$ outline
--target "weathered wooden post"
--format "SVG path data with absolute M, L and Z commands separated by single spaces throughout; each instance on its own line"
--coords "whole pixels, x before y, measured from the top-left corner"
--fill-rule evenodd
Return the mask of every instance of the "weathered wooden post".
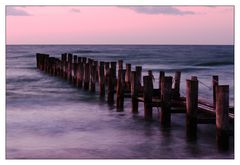
M 77 63 L 78 57 L 79 56 L 75 55 L 73 57 L 73 63 Z
M 91 78 L 91 74 L 92 72 L 91 71 L 93 63 L 93 59 L 89 58 L 88 57 L 89 70 L 89 83 Z
M 118 63 L 114 62 L 110 62 L 110 67 L 113 68 L 113 78 L 116 79 L 116 64 Z
M 131 83 L 130 85 L 131 79 L 131 64 L 126 64 L 126 69 L 125 78 L 126 90 L 129 91 L 130 89 L 130 87 Z
M 172 77 L 168 76 L 170 77 L 164 77 L 161 83 L 161 99 L 162 103 L 161 110 L 160 118 L 162 126 L 166 127 L 170 127 L 171 125 L 171 104 L 172 88 Z
M 212 80 L 213 94 L 213 106 L 216 107 L 216 89 L 219 84 L 219 77 L 217 75 L 213 75 L 215 76 L 212 76 Z
M 42 54 L 41 59 L 41 63 L 40 68 L 43 72 L 44 71 L 45 63 L 45 58 L 46 54 Z
M 54 57 L 49 57 L 48 62 L 48 67 L 47 74 L 48 72 L 51 76 L 52 75 L 53 65 L 53 63 Z
M 80 62 L 79 65 L 79 78 L 78 87 L 81 88 L 82 88 L 83 84 L 84 72 L 84 66 L 83 62 Z
M 79 89 L 80 77 L 80 63 L 82 62 L 77 62 L 77 66 L 76 77 L 76 85 Z
M 138 92 L 139 88 L 138 79 L 137 75 L 138 76 L 136 71 L 132 71 L 131 74 L 131 91 L 132 107 L 132 112 L 134 113 L 138 113 Z
M 104 73 L 105 83 L 108 84 L 109 74 L 109 69 L 110 63 L 109 62 L 105 62 L 104 65 Z
M 74 86 L 77 86 L 76 79 L 77 68 L 77 64 L 78 56 L 77 55 L 73 55 L 73 59 L 72 70 L 72 82 Z
M 54 62 L 55 58 L 53 57 L 49 57 L 49 66 L 48 73 L 53 76 L 54 74 Z
M 73 64 L 73 73 L 72 80 L 74 85 L 77 86 L 78 86 L 77 83 L 77 71 L 78 67 L 77 69 L 78 64 L 79 63 L 75 62 Z
M 197 137 L 197 119 L 198 101 L 198 81 L 196 77 L 193 78 L 195 79 L 190 80 L 186 80 L 186 130 L 187 138 L 190 140 L 195 140 Z
M 160 71 L 159 76 L 159 85 L 160 97 L 161 95 L 161 85 L 163 80 L 165 76 L 165 72 L 164 71 Z
M 96 74 L 95 80 L 97 84 L 99 79 L 99 78 L 98 74 L 99 76 L 98 71 L 98 61 L 94 60 L 93 63 L 95 65 L 96 69 L 95 69 L 96 71 L 95 76 Z
M 150 76 L 144 76 L 143 79 L 143 89 L 144 105 L 144 119 L 148 121 L 152 120 L 152 100 L 153 90 L 153 86 L 152 77 Z
M 46 54 L 41 54 L 40 57 L 39 61 L 40 59 L 39 63 L 40 67 L 39 65 L 40 70 L 44 71 L 45 62 L 45 58 Z
M 112 62 L 111 61 L 110 66 L 113 70 L 113 78 L 112 76 L 114 85 L 115 87 L 116 83 L 116 64 L 118 63 L 114 62 Z
M 89 67 L 89 63 L 86 63 L 84 66 L 84 88 L 85 90 L 89 90 L 89 86 L 90 74 Z
M 117 111 L 123 111 L 124 105 L 124 96 L 125 80 L 125 70 L 121 69 L 119 69 L 118 72 L 117 87 L 116 91 L 116 95 L 117 99 L 116 97 L 117 107 Z
M 40 68 L 40 60 L 42 55 L 40 53 L 36 53 L 36 64 L 37 68 Z
M 54 57 L 53 60 L 52 73 L 53 76 L 56 76 L 57 72 L 57 58 Z
M 60 71 L 61 67 L 60 69 L 60 62 L 61 62 L 57 57 L 55 60 L 55 76 L 60 76 Z
M 100 64 L 98 69 L 99 77 L 99 93 L 100 97 L 104 97 L 105 95 L 105 85 L 104 70 L 104 62 L 100 61 Z
M 65 68 L 67 59 L 67 54 L 65 53 L 61 55 L 61 69 L 62 67 L 61 72 L 61 77 L 66 78 L 66 66 Z
M 37 53 L 36 55 L 37 57 L 36 56 L 37 60 L 37 68 L 41 70 L 42 70 L 43 62 L 44 54 Z
M 78 57 L 77 59 L 77 63 L 83 62 L 82 61 L 82 57 Z
M 123 69 L 123 60 L 118 60 L 117 65 L 118 63 L 118 70 L 121 69 Z
M 114 104 L 114 68 L 110 68 L 109 70 L 109 74 L 108 87 L 108 93 L 107 100 L 109 104 Z
M 229 147 L 229 133 L 228 135 L 229 127 L 229 116 L 228 118 L 229 110 L 229 86 L 227 85 L 218 85 L 216 89 L 216 139 L 219 149 L 227 150 Z
M 152 78 L 153 82 L 155 80 L 154 76 L 152 72 L 152 70 L 148 70 L 148 75 Z
M 86 57 L 82 57 L 82 62 L 85 64 L 87 62 L 87 58 Z
M 96 81 L 96 73 L 97 67 L 93 62 L 91 69 L 90 85 L 90 90 L 91 92 L 95 92 L 96 91 L 95 87 Z
M 48 67 L 49 63 L 49 55 L 46 54 L 44 58 L 44 72 L 48 73 L 46 72 L 48 72 L 49 65 Z
M 180 87 L 181 73 L 180 71 L 176 71 L 175 73 L 174 82 L 174 89 L 173 98 L 175 99 L 179 99 L 180 95 Z
M 60 66 L 59 68 L 60 64 L 60 60 L 57 58 L 55 58 L 55 76 L 59 76 L 60 74 Z
M 71 82 L 72 78 L 72 54 L 69 53 L 68 56 L 68 65 L 67 76 L 67 80 Z
M 141 83 L 142 80 L 142 66 L 136 66 L 135 69 L 136 71 L 137 81 L 140 89 L 141 86 L 142 81 Z

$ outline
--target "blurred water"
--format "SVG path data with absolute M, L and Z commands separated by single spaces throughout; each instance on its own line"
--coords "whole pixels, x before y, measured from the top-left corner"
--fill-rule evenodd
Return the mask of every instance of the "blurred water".
M 181 90 L 181 94 L 185 94 L 185 79 L 193 75 L 198 76 L 200 81 L 206 85 L 199 85 L 200 96 L 207 98 L 212 98 L 211 80 L 211 76 L 216 74 L 220 76 L 220 84 L 226 84 L 230 85 L 230 97 L 232 106 L 234 101 L 233 92 L 234 46 L 143 46 L 131 45 L 127 46 L 119 45 L 114 46 L 74 45 L 21 45 L 19 46 L 7 46 L 6 65 L 6 99 L 6 121 L 7 131 L 6 148 L 7 158 L 173 158 L 234 158 L 233 143 L 233 138 L 231 138 L 231 146 L 229 152 L 222 152 L 218 151 L 215 143 L 215 129 L 214 125 L 199 125 L 198 139 L 195 143 L 187 141 L 185 135 L 185 116 L 182 114 L 176 114 L 172 115 L 172 126 L 169 130 L 161 128 L 159 122 L 159 115 L 157 109 L 154 109 L 154 122 L 145 122 L 143 119 L 143 105 L 140 104 L 139 109 L 140 113 L 136 115 L 131 114 L 131 103 L 127 98 L 124 104 L 124 112 L 116 112 L 115 106 L 108 106 L 104 100 L 100 100 L 97 94 L 91 94 L 82 90 L 78 90 L 66 82 L 56 77 L 51 77 L 36 69 L 35 54 L 37 52 L 50 54 L 52 56 L 60 57 L 60 53 L 71 52 L 78 55 L 92 57 L 99 60 L 110 61 L 114 61 L 121 59 L 135 66 L 141 64 L 145 75 L 148 69 L 152 69 L 156 79 L 155 84 L 157 88 L 158 78 L 158 71 L 165 70 L 167 74 L 174 75 L 175 69 L 182 70 Z

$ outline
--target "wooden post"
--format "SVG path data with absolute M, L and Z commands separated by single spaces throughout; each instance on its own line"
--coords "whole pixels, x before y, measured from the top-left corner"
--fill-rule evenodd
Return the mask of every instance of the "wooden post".
M 164 77 L 161 83 L 161 101 L 162 101 L 161 112 L 160 117 L 162 126 L 166 127 L 170 127 L 171 125 L 171 103 L 172 87 L 172 77 Z
M 152 100 L 153 90 L 153 86 L 152 77 L 150 76 L 144 76 L 143 79 L 143 89 L 144 105 L 144 119 L 148 121 L 152 120 Z
M 73 63 L 77 63 L 78 57 L 79 56 L 75 55 L 73 57 Z
M 137 82 L 140 89 L 141 86 L 142 81 L 141 83 L 142 80 L 142 66 L 136 66 L 135 69 L 136 70 Z
M 213 94 L 213 106 L 216 107 L 216 89 L 219 84 L 219 77 L 217 75 L 213 75 L 215 76 L 212 76 L 212 80 Z
M 88 58 L 89 70 L 89 82 L 92 82 L 90 81 L 91 79 L 91 75 L 92 71 L 90 70 L 92 70 L 93 60 L 94 59 Z
M 229 127 L 229 116 L 228 118 L 229 110 L 229 86 L 227 85 L 218 85 L 216 89 L 216 139 L 219 149 L 227 150 L 229 147 L 229 133 L 228 135 Z
M 52 58 L 54 57 L 49 56 L 48 60 L 47 73 L 50 74 L 51 74 L 52 64 Z
M 80 77 L 80 63 L 82 62 L 78 62 L 77 65 L 76 79 L 76 85 L 79 89 Z
M 77 60 L 78 63 L 82 62 L 82 57 L 78 57 Z
M 160 97 L 161 95 L 161 85 L 163 80 L 165 76 L 165 72 L 164 71 L 160 71 L 159 76 L 159 85 Z
M 74 61 L 73 66 L 73 72 L 72 81 L 75 86 L 77 86 L 77 69 L 78 63 L 75 63 Z
M 198 100 L 198 80 L 194 79 L 195 80 L 186 80 L 186 130 L 187 138 L 190 140 L 195 140 L 197 137 L 197 118 Z
M 64 75 L 65 78 L 63 79 L 67 80 L 68 78 L 68 62 L 66 61 L 64 65 L 65 65 L 65 77 Z
M 57 69 L 58 59 L 56 58 L 54 58 L 53 63 L 53 74 L 52 72 L 53 76 L 57 76 Z
M 60 61 L 58 58 L 55 58 L 55 76 L 59 76 L 60 74 L 59 75 L 60 71 L 60 66 L 59 68 L 60 64 L 59 65 Z
M 42 70 L 43 59 L 44 55 L 39 53 L 36 53 L 37 64 L 37 68 L 41 70 Z
M 175 73 L 174 84 L 174 91 L 173 98 L 175 99 L 179 99 L 180 95 L 180 87 L 181 73 L 180 71 L 176 71 Z
M 109 62 L 105 62 L 104 65 L 104 73 L 105 83 L 108 84 L 109 74 L 109 65 L 110 63 Z
M 89 90 L 89 86 L 90 74 L 89 67 L 89 63 L 86 63 L 84 66 L 84 88 L 85 90 Z
M 44 66 L 44 62 L 45 54 L 41 54 L 39 58 L 39 69 L 42 70 L 43 70 Z
M 44 72 L 46 72 L 47 74 L 48 70 L 49 60 L 49 55 L 45 55 L 44 60 Z
M 126 90 L 129 91 L 130 89 L 130 87 L 131 83 L 130 85 L 131 77 L 131 64 L 126 64 L 126 71 L 125 78 Z
M 45 54 L 43 54 L 41 60 L 41 66 L 40 68 L 43 72 L 45 68 L 45 59 L 47 55 Z
M 123 60 L 118 60 L 117 64 L 118 62 L 118 70 L 121 69 L 123 69 Z
M 105 85 L 104 70 L 104 62 L 100 62 L 99 69 L 98 67 L 99 79 L 99 93 L 100 97 L 104 97 L 105 95 Z
M 96 72 L 95 75 L 96 75 L 95 80 L 97 84 L 98 82 L 99 78 L 98 74 L 99 76 L 98 71 L 98 61 L 95 61 L 93 62 L 96 68 Z
M 138 92 L 139 88 L 138 79 L 137 75 L 138 76 L 136 71 L 132 71 L 131 74 L 131 90 L 132 106 L 132 112 L 134 113 L 138 113 Z
M 47 74 L 48 72 L 51 76 L 53 72 L 52 73 L 53 69 L 53 65 L 54 57 L 49 57 L 48 66 Z
M 153 82 L 155 79 L 153 75 L 152 70 L 148 70 L 148 75 L 152 78 Z
M 37 68 L 40 68 L 40 60 L 42 55 L 40 53 L 36 53 L 36 64 Z
M 37 55 L 36 59 L 37 57 L 37 68 L 41 70 L 42 70 L 44 61 L 44 56 L 46 55 L 38 53 L 37 53 L 36 57 Z
M 78 87 L 81 88 L 82 88 L 83 84 L 84 72 L 84 68 L 83 64 L 84 66 L 83 62 L 80 62 L 79 65 L 79 69 L 78 67 L 79 72 L 79 76 Z
M 68 56 L 68 65 L 67 76 L 67 80 L 71 82 L 72 78 L 72 54 L 69 53 Z
M 91 92 L 95 92 L 96 91 L 95 87 L 96 81 L 96 72 L 97 68 L 96 70 L 97 66 L 93 63 L 91 69 L 90 84 L 90 90 Z
M 108 87 L 108 95 L 107 100 L 109 104 L 114 104 L 114 68 L 110 68 L 109 70 L 109 74 Z
M 123 111 L 124 105 L 124 96 L 125 80 L 125 70 L 121 69 L 119 69 L 118 72 L 117 87 L 116 93 L 117 97 L 116 99 L 117 105 L 117 111 Z
M 67 59 L 67 54 L 65 53 L 61 55 L 61 69 L 62 67 L 61 72 L 61 77 L 66 78 L 66 66 L 65 68 Z
M 114 83 L 115 85 L 116 75 L 116 62 L 111 62 L 110 65 L 113 70 L 113 75 Z
M 86 57 L 82 57 L 82 62 L 85 63 L 86 63 L 87 59 Z

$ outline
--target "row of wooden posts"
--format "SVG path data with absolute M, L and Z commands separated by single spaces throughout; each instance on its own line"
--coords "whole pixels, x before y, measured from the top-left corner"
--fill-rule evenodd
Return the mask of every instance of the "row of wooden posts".
M 171 113 L 186 113 L 186 131 L 188 139 L 196 139 L 197 135 L 197 124 L 209 122 L 199 122 L 198 115 L 199 106 L 198 91 L 198 87 L 199 83 L 198 78 L 194 76 L 190 79 L 186 81 L 186 97 L 180 97 L 180 86 L 181 72 L 176 70 L 174 79 L 170 76 L 165 76 L 165 71 L 160 71 L 159 76 L 159 85 L 158 89 L 154 89 L 153 84 L 153 75 L 151 70 L 148 71 L 148 75 L 142 77 L 142 66 L 136 66 L 133 72 L 131 65 L 127 63 L 125 69 L 123 67 L 123 61 L 119 60 L 116 62 L 99 62 L 91 58 L 74 56 L 70 53 L 61 54 L 61 59 L 51 57 L 47 54 L 36 53 L 37 68 L 51 75 L 61 77 L 75 85 L 76 87 L 95 92 L 96 90 L 96 86 L 98 83 L 99 95 L 103 99 L 106 95 L 108 104 L 115 104 L 114 96 L 116 92 L 116 107 L 117 111 L 123 111 L 124 107 L 124 98 L 127 97 L 131 98 L 133 113 L 138 113 L 139 102 L 144 102 L 144 116 L 145 120 L 152 120 L 152 107 L 161 107 L 160 118 L 161 125 L 165 127 L 171 127 Z M 218 146 L 223 149 L 227 149 L 229 145 L 229 85 L 218 85 L 218 76 L 213 76 L 213 107 L 215 111 L 216 137 Z

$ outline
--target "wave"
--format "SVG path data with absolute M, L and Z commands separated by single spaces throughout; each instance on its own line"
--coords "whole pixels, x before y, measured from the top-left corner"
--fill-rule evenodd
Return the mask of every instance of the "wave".
M 229 65 L 234 65 L 234 62 L 230 61 L 216 61 L 214 62 L 205 62 L 196 64 L 195 66 L 214 66 Z

